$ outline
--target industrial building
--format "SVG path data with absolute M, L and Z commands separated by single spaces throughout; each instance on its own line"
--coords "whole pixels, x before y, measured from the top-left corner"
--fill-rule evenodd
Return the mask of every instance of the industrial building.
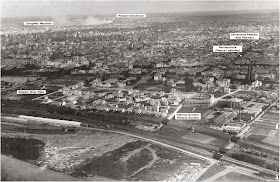
M 224 112 L 218 115 L 218 116 L 213 119 L 213 121 L 215 124 L 215 126 L 223 126 L 223 125 L 232 121 L 233 121 L 233 119 L 236 115 L 235 113 L 231 112 Z
M 228 103 L 229 103 L 229 108 L 236 109 L 241 109 L 241 108 L 243 105 L 243 99 L 235 98 L 231 98 L 233 99 L 230 99 Z
M 246 125 L 246 123 L 242 122 L 231 122 L 233 123 L 228 123 L 222 126 L 221 125 L 221 129 L 229 131 L 237 131 L 237 132 L 242 130 Z
M 267 104 L 262 103 L 250 102 L 248 103 L 244 106 L 244 110 L 242 111 L 246 112 L 255 113 L 259 114 L 262 110 L 264 110 L 265 107 L 267 107 Z
M 208 107 L 212 106 L 212 105 L 214 101 L 214 95 L 210 94 L 197 94 L 197 93 L 190 96 L 189 94 L 185 99 L 184 106 L 193 107 Z

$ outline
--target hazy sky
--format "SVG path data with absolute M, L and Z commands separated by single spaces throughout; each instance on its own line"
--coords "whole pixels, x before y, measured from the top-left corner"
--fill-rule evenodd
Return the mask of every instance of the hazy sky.
M 245 10 L 268 9 L 274 9 L 279 8 L 279 0 L 271 1 L 265 1 L 267 0 L 259 1 L 231 1 L 227 0 L 221 1 L 165 1 L 154 1 L 146 0 L 138 1 L 134 0 L 128 1 L 110 1 L 106 0 L 102 1 L 91 0 L 91 1 L 66 0 L 62 1 L 52 0 L 33 0 L 29 1 L 25 0 L 1 0 L 1 17 L 14 17 L 37 16 L 58 16 L 71 15 L 106 14 L 136 13 L 144 13 L 167 12 L 181 12 L 204 11 L 212 11 L 235 10 Z

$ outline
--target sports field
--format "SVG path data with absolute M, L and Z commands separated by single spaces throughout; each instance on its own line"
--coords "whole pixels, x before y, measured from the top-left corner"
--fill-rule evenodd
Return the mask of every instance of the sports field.
M 191 140 L 193 141 L 207 144 L 215 140 L 216 140 L 216 138 L 206 135 L 198 133 L 188 133 L 188 134 L 181 137 L 179 138 Z

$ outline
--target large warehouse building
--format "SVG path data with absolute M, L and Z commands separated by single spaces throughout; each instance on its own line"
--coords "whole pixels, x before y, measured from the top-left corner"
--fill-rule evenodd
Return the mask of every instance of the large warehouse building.
M 187 94 L 185 95 L 185 99 L 184 106 L 193 107 L 208 107 L 212 106 L 212 105 L 214 101 L 214 95 L 210 94 L 202 94 L 198 93 L 195 93 L 191 94 Z
M 27 119 L 29 121 L 34 121 L 39 123 L 37 124 L 43 123 L 55 126 L 67 126 L 76 127 L 80 127 L 81 122 L 70 121 L 64 120 L 54 119 L 38 117 L 30 116 L 20 115 L 19 118 Z

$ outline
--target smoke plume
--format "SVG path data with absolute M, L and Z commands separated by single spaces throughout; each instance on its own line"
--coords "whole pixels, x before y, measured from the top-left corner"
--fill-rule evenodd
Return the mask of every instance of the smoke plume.
M 111 20 L 107 21 L 109 20 L 103 20 L 93 17 L 87 17 L 83 22 L 82 20 L 82 24 L 85 25 L 98 25 L 112 23 L 112 22 Z

